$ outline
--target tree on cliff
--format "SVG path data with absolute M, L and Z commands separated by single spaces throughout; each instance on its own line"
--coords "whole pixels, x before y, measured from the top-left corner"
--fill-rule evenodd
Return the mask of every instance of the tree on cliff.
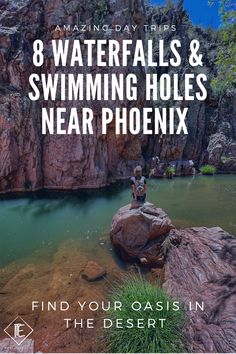
M 219 10 L 221 18 L 222 25 L 219 32 L 220 40 L 220 44 L 218 49 L 217 62 L 216 60 L 217 70 L 217 75 L 212 81 L 212 86 L 217 95 L 221 95 L 226 93 L 230 93 L 232 89 L 236 88 L 236 60 L 235 62 L 236 54 L 236 6 L 234 0 L 219 0 L 220 4 Z M 216 0 L 210 0 L 210 4 L 216 3 Z

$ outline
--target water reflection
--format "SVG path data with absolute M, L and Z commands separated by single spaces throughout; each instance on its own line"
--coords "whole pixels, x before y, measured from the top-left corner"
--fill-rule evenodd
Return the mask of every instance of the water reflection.
M 81 191 L 70 193 L 50 193 L 46 192 L 32 195 L 31 197 L 5 200 L 0 200 L 0 267 L 13 261 L 30 257 L 52 257 L 60 245 L 67 240 L 74 242 L 89 255 L 99 258 L 102 248 L 108 257 L 114 257 L 109 240 L 109 231 L 112 218 L 118 208 L 130 202 L 130 188 L 128 184 L 124 184 L 105 190 L 85 192 Z M 207 176 L 195 177 L 175 178 L 171 180 L 148 180 L 148 200 L 161 207 L 168 213 L 176 227 L 207 226 L 219 226 L 236 235 L 236 225 L 235 221 L 236 209 L 236 176 L 225 176 L 205 177 Z

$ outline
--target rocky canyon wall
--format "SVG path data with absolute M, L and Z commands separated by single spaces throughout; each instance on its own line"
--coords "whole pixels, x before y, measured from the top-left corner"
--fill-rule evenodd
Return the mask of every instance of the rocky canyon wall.
M 217 43 L 213 40 L 214 34 L 192 26 L 180 4 L 177 8 L 161 9 L 145 8 L 142 0 L 103 0 L 97 1 L 57 0 L 18 0 L 14 1 L 4 0 L 0 2 L 0 166 L 0 192 L 35 190 L 44 188 L 53 189 L 64 189 L 93 188 L 105 186 L 117 180 L 129 177 L 135 165 L 140 162 L 144 167 L 148 160 L 157 155 L 163 160 L 173 160 L 192 159 L 198 165 L 204 162 L 214 163 L 221 171 L 236 171 L 236 103 L 234 97 L 228 97 L 220 100 L 215 98 L 208 85 L 209 96 L 205 103 L 193 102 L 189 107 L 188 127 L 189 136 L 149 136 L 115 135 L 114 127 L 110 126 L 107 136 L 102 135 L 100 119 L 102 103 L 92 101 L 86 104 L 95 111 L 94 135 L 41 135 L 41 112 L 42 102 L 31 102 L 28 97 L 29 87 L 28 78 L 31 73 L 67 72 L 67 68 L 54 67 L 51 50 L 49 44 L 52 38 L 65 35 L 54 32 L 56 25 L 71 24 L 102 24 L 137 25 L 138 29 L 133 33 L 119 32 L 112 34 L 113 39 L 135 39 L 147 37 L 142 30 L 144 23 L 155 24 L 173 23 L 177 25 L 177 32 L 163 34 L 167 40 L 177 37 L 184 43 L 182 50 L 183 57 L 187 55 L 187 45 L 191 38 L 200 38 L 204 53 L 204 67 L 210 77 L 215 72 L 214 63 L 216 57 Z M 35 39 L 42 39 L 44 43 L 46 59 L 43 67 L 36 70 L 32 63 L 32 44 Z M 135 69 L 140 85 L 143 85 L 144 72 L 142 68 L 118 68 L 121 73 L 127 74 Z M 93 38 L 94 32 L 79 33 L 67 32 L 67 38 L 86 39 Z M 95 67 L 81 69 L 81 73 L 92 72 L 117 73 L 117 68 L 110 68 L 103 71 Z M 65 104 L 69 107 L 77 107 L 79 112 L 83 106 L 82 102 L 71 102 Z M 141 108 L 146 105 L 143 94 L 134 105 Z M 96 37 L 109 39 L 110 32 L 100 33 Z M 120 106 L 120 102 L 109 102 L 108 106 L 112 108 Z M 130 106 L 130 102 L 122 102 L 122 107 Z M 61 105 L 60 100 L 52 104 L 56 107 Z M 182 72 L 188 68 L 182 67 Z

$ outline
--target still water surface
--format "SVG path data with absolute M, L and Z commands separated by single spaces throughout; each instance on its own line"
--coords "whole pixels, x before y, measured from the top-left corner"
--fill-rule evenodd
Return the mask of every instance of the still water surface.
M 119 186 L 112 190 L 86 195 L 61 195 L 53 198 L 48 196 L 41 197 L 0 200 L 0 268 L 13 262 L 43 259 L 49 260 L 60 246 L 67 240 L 78 243 L 87 255 L 99 260 L 101 246 L 109 258 L 114 256 L 109 242 L 104 242 L 109 231 L 112 218 L 116 211 L 130 201 L 130 191 L 129 186 Z M 175 178 L 171 180 L 157 180 L 153 179 L 148 181 L 148 200 L 162 208 L 168 213 L 176 227 L 207 226 L 220 226 L 236 236 L 236 175 L 210 177 L 206 176 Z

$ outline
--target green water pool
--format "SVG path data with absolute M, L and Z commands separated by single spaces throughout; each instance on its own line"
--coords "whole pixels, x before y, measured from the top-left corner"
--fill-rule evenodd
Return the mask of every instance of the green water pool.
M 31 197 L 0 200 L 0 268 L 11 263 L 28 259 L 49 259 L 63 242 L 70 240 L 78 242 L 87 254 L 99 258 L 99 249 L 98 244 L 103 244 L 103 238 L 108 234 L 112 218 L 118 208 L 128 203 L 131 197 L 129 186 L 118 186 L 110 190 L 89 193 L 89 195 L 82 193 L 77 194 L 49 196 L 45 195 Z M 154 179 L 148 180 L 148 200 L 165 210 L 169 215 L 176 227 L 207 226 L 219 226 L 236 236 L 236 175 L 219 175 L 213 177 L 203 176 L 176 178 L 169 180 Z M 104 246 L 112 258 L 114 256 L 109 243 Z

